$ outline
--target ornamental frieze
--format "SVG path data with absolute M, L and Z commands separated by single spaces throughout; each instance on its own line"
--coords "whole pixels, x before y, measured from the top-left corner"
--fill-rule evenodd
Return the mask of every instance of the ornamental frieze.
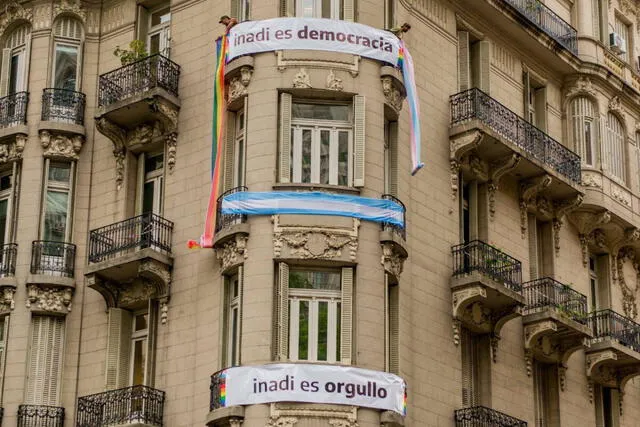
M 16 289 L 14 286 L 4 286 L 0 288 L 0 312 L 7 312 L 12 311 L 15 307 L 15 302 L 14 297 Z
M 71 160 L 78 160 L 80 152 L 84 143 L 85 139 L 82 135 L 53 134 L 48 131 L 44 130 L 39 133 L 41 143 L 44 150 L 43 154 L 45 158 Z
M 27 285 L 27 292 L 26 307 L 32 310 L 59 313 L 67 313 L 71 311 L 71 303 L 73 295 L 73 289 L 68 287 L 48 287 L 31 284 Z
M 16 2 L 15 1 L 11 1 L 3 7 L 0 7 L 0 13 L 4 12 L 4 16 L 0 20 L 0 35 L 2 35 L 10 25 L 17 21 L 26 21 L 31 22 L 33 18 L 33 13 L 31 8 L 25 8 Z
M 248 235 L 238 233 L 231 239 L 221 244 L 216 247 L 216 256 L 220 263 L 221 269 L 224 272 L 230 268 L 243 263 L 248 257 L 247 245 L 248 239 Z

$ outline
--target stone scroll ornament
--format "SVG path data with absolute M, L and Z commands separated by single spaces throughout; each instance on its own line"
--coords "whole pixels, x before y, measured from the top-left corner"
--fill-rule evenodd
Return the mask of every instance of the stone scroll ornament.
M 425 165 L 421 161 L 421 133 L 419 107 L 415 78 L 413 60 L 404 42 L 391 33 L 360 24 L 337 20 L 306 18 L 277 18 L 263 21 L 246 21 L 235 26 L 226 34 L 216 40 L 216 51 L 217 55 L 213 98 L 212 143 L 212 176 L 210 194 L 203 233 L 198 241 L 188 240 L 188 248 L 213 248 L 216 217 L 216 207 L 222 166 L 221 162 L 225 141 L 223 133 L 226 110 L 224 99 L 225 95 L 225 68 L 227 63 L 238 56 L 270 51 L 294 49 L 303 49 L 345 52 L 392 64 L 402 71 L 410 111 L 412 176 Z M 351 197 L 356 204 L 370 203 L 364 198 Z M 279 210 L 277 206 L 271 212 L 275 214 L 288 213 L 288 210 Z M 392 210 L 396 208 L 391 201 L 383 201 Z M 318 214 L 313 208 L 299 213 Z M 344 215 L 344 213 L 336 212 L 331 215 Z M 295 193 L 301 197 L 304 193 Z M 255 213 L 245 212 L 250 215 Z

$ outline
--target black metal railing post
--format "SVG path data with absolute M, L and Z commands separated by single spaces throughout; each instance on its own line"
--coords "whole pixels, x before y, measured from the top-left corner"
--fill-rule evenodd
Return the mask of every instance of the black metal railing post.
M 38 405 L 19 405 L 18 410 L 18 414 L 17 427 L 63 427 L 65 415 L 65 410 L 61 407 Z
M 239 186 L 241 187 L 236 187 L 225 192 L 218 197 L 216 204 L 216 220 L 215 231 L 216 233 L 223 229 L 233 225 L 244 223 L 247 221 L 247 216 L 243 214 L 222 214 L 222 202 L 225 197 L 231 194 L 248 191 L 248 188 L 245 186 Z
M 393 232 L 397 234 L 406 240 L 406 208 L 404 204 L 397 198 L 389 194 L 383 194 L 381 199 L 389 200 L 394 202 L 402 207 L 402 227 L 394 223 L 386 222 L 381 222 L 381 227 L 383 231 L 388 231 Z
M 26 116 L 29 93 L 27 92 L 18 92 L 13 94 L 0 98 L 0 128 L 4 128 L 13 126 L 26 124 Z
M 522 289 L 521 269 L 521 262 L 496 248 L 484 242 L 477 240 L 458 245 L 452 247 L 453 263 L 453 277 L 462 277 L 474 272 L 478 272 L 489 277 L 494 280 L 504 284 L 505 286 L 514 291 L 520 293 Z
M 41 121 L 50 121 L 67 123 L 79 125 L 84 125 L 84 120 L 86 97 L 83 93 L 65 89 L 47 88 L 43 90 Z
M 536 160 L 549 167 L 576 184 L 581 183 L 581 170 L 580 157 L 575 153 L 552 138 L 544 132 L 528 122 L 478 88 L 472 88 L 456 94 L 450 97 L 451 125 L 459 125 L 471 120 L 478 120 L 502 138 L 518 147 Z
M 529 314 L 541 311 L 547 309 L 555 309 L 576 321 L 583 324 L 587 324 L 587 298 L 586 296 L 551 278 L 547 277 L 527 282 L 523 284 L 523 292 L 526 302 L 524 313 Z
M 78 398 L 76 427 L 89 427 L 118 425 L 134 423 L 162 427 L 165 397 L 165 392 L 147 386 L 137 385 Z
M 98 101 L 100 107 L 105 107 L 118 101 L 146 92 L 155 88 L 160 88 L 177 97 L 179 84 L 180 66 L 161 54 L 155 54 L 102 75 L 99 78 Z
M 222 389 L 225 384 L 225 370 L 222 370 L 215 373 L 211 376 L 210 389 L 210 411 L 212 411 L 224 407 L 224 403 L 223 398 L 221 394 Z
M 14 243 L 9 243 L 11 244 L 6 244 L 1 247 L 0 257 L 0 277 L 11 277 L 15 275 L 15 271 L 18 245 Z
M 476 407 L 465 408 L 457 410 L 454 413 L 456 427 L 527 427 L 527 422 L 508 415 L 504 413 L 482 406 L 474 406 Z
M 593 334 L 592 341 L 598 342 L 608 338 L 613 339 L 635 351 L 640 353 L 640 325 L 632 320 L 617 313 L 609 309 L 592 312 L 589 317 L 589 321 Z
M 32 253 L 30 270 L 31 274 L 39 274 L 59 276 L 71 278 L 74 278 L 76 244 L 52 241 L 32 241 Z
M 158 215 L 149 212 L 126 220 L 95 229 L 90 231 L 89 246 L 89 262 L 94 263 L 112 259 L 128 251 L 152 248 L 159 252 L 167 254 L 171 253 L 173 227 L 173 222 L 165 219 Z

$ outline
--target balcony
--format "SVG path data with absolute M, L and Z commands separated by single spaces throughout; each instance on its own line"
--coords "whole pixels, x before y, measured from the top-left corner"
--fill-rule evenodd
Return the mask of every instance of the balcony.
M 76 427 L 96 427 L 134 424 L 140 427 L 163 427 L 163 414 L 165 398 L 165 392 L 145 386 L 133 386 L 125 388 L 114 390 L 78 398 L 77 416 Z
M 527 422 L 518 419 L 498 411 L 482 406 L 475 406 L 475 407 L 460 409 L 454 412 L 455 423 L 456 427 L 527 427 Z
M 528 282 L 523 285 L 523 293 L 526 303 L 523 313 L 523 319 L 525 342 L 525 356 L 527 360 L 527 373 L 531 375 L 531 358 L 547 363 L 559 363 L 564 369 L 570 356 L 577 350 L 582 349 L 584 340 L 592 336 L 591 331 L 587 323 L 587 300 L 586 296 L 555 280 L 547 277 Z M 564 375 L 560 384 L 564 389 Z
M 85 94 L 71 90 L 51 88 L 43 89 L 42 102 L 41 121 L 39 125 L 39 131 L 42 145 L 45 150 L 45 157 L 66 160 L 78 160 L 80 150 L 84 142 L 85 134 L 84 120 L 86 100 Z
M 3 245 L 0 249 L 0 314 L 8 314 L 15 307 L 14 296 L 17 287 L 17 283 L 15 275 L 17 252 L 18 245 L 13 243 Z M 1 412 L 0 414 L 0 425 L 1 423 Z
M 28 288 L 44 288 L 57 287 L 63 289 L 75 289 L 74 273 L 75 267 L 76 246 L 71 243 L 48 241 L 32 241 L 30 273 L 27 279 L 27 284 Z
M 408 256 L 406 241 L 406 207 L 399 199 L 389 194 L 383 194 L 381 199 L 389 200 L 394 202 L 402 207 L 402 226 L 392 223 L 381 222 L 380 241 L 382 248 L 382 262 L 385 268 L 385 271 L 399 277 L 403 268 L 404 261 Z
M 235 193 L 248 191 L 247 187 L 241 186 L 229 190 L 225 192 L 217 199 L 216 210 L 216 219 L 214 241 L 214 247 L 217 251 L 217 256 L 221 263 L 223 270 L 227 270 L 238 264 L 244 258 L 236 256 L 245 251 L 247 239 L 250 233 L 250 228 L 247 222 L 247 216 L 243 214 L 222 214 L 222 204 L 224 197 Z
M 26 115 L 29 95 L 28 92 L 19 92 L 0 98 L 0 140 L 13 136 L 17 134 L 27 135 L 28 131 L 26 124 L 27 119 Z
M 89 286 L 99 291 L 106 299 L 108 304 L 116 304 L 123 295 L 119 287 L 127 284 L 140 277 L 144 277 L 154 284 L 154 289 L 150 296 L 157 298 L 169 298 L 169 288 L 173 258 L 171 254 L 173 226 L 172 222 L 152 213 L 146 213 L 135 217 L 96 229 L 91 230 L 89 240 L 89 264 L 84 275 L 88 277 Z
M 18 427 L 63 427 L 65 415 L 65 410 L 61 407 L 38 405 L 19 405 L 18 409 L 17 424 Z
M 458 345 L 460 336 L 460 325 L 476 333 L 490 333 L 495 340 L 494 359 L 501 328 L 507 321 L 520 315 L 525 300 L 522 294 L 521 263 L 507 254 L 482 241 L 476 240 L 468 243 L 457 245 L 452 248 L 453 262 L 453 273 L 451 283 L 454 321 L 454 342 Z
M 244 419 L 244 406 L 233 406 L 225 407 L 224 397 L 223 393 L 225 386 L 225 380 L 224 371 L 218 371 L 211 376 L 210 389 L 210 412 L 207 418 L 206 423 L 208 427 L 226 426 L 233 425 L 240 425 Z
M 619 388 L 623 392 L 627 381 L 640 373 L 640 325 L 633 321 L 611 310 L 602 310 L 591 313 L 588 320 L 593 334 L 590 346 L 585 351 L 587 375 L 590 385 L 594 382 L 609 387 Z

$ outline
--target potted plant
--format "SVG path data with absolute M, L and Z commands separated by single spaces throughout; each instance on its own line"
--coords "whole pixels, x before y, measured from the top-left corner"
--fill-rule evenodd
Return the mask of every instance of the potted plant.
M 132 40 L 129 45 L 129 49 L 122 49 L 117 45 L 113 53 L 115 56 L 119 57 L 122 65 L 127 65 L 147 57 L 148 53 L 144 42 L 140 40 Z

